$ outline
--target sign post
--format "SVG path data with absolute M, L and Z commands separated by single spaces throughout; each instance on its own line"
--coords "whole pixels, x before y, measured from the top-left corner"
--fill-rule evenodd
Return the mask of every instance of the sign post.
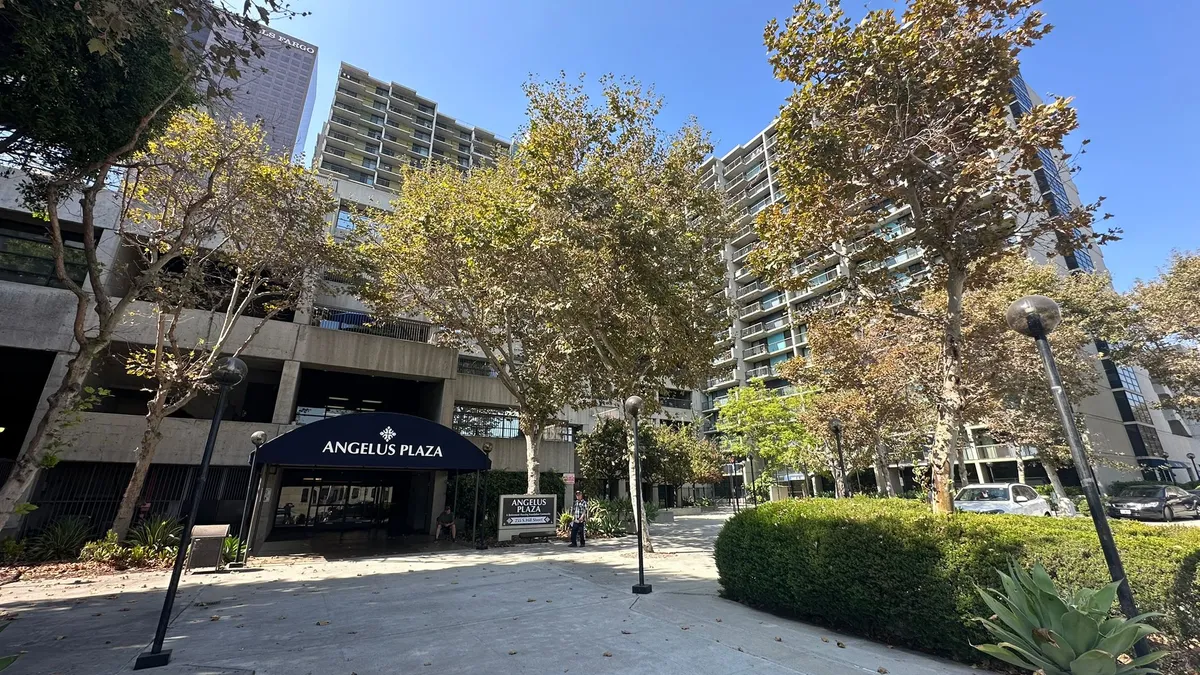
M 575 489 L 576 477 L 574 473 L 564 473 L 562 476 L 564 484 L 564 495 L 563 499 L 564 509 L 573 508 L 575 503 Z
M 558 495 L 554 494 L 524 495 L 500 495 L 500 518 L 498 530 L 498 541 L 506 541 L 523 532 L 554 533 L 556 526 Z

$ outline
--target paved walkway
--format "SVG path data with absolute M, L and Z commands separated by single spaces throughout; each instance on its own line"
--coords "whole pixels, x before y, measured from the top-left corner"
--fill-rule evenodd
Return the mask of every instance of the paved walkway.
M 719 598 L 711 544 L 726 515 L 708 514 L 653 527 L 659 553 L 647 557 L 647 581 L 654 585 L 654 594 L 635 598 L 629 591 L 637 576 L 634 538 L 593 542 L 580 551 L 561 544 L 327 562 L 307 560 L 266 566 L 257 571 L 185 576 L 167 642 L 175 653 L 171 665 L 150 673 L 293 675 L 427 673 L 637 673 L 656 674 L 742 673 L 832 675 L 965 675 L 978 670 L 774 617 Z M 98 674 L 126 672 L 152 636 L 168 574 L 133 573 L 77 583 L 66 581 L 9 584 L 0 588 L 0 610 L 20 614 L 0 635 L 0 655 L 27 652 L 5 675 Z

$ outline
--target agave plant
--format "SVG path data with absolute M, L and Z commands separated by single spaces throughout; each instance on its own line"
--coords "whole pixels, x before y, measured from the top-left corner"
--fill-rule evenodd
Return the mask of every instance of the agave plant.
M 144 547 L 150 552 L 157 554 L 178 545 L 183 527 L 176 519 L 160 516 L 155 516 L 142 523 L 131 531 L 128 537 L 129 543 Z
M 979 619 L 999 643 L 978 645 L 976 648 L 1004 662 L 1045 675 L 1146 675 L 1160 672 L 1148 666 L 1168 655 L 1162 650 L 1120 664 L 1118 657 L 1130 650 L 1137 641 L 1158 631 L 1154 627 L 1141 621 L 1158 613 L 1143 614 L 1129 619 L 1109 616 L 1120 583 L 1115 582 L 1098 590 L 1082 589 L 1069 597 L 1061 595 L 1044 567 L 1039 562 L 1029 572 L 1010 562 L 1010 574 L 999 573 L 1004 591 L 979 589 L 980 594 L 995 616 Z
M 41 532 L 32 542 L 31 553 L 34 558 L 40 560 L 74 560 L 87 541 L 91 533 L 90 523 L 85 518 L 78 516 L 68 516 L 54 521 Z

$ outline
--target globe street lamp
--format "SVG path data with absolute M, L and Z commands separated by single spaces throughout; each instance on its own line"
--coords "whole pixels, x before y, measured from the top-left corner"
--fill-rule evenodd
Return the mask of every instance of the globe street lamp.
M 254 489 L 256 468 L 255 459 L 258 448 L 266 441 L 266 433 L 260 430 L 251 433 L 251 441 L 254 447 L 250 452 L 248 457 L 249 475 L 237 537 L 240 543 L 241 549 L 238 553 L 240 558 L 229 564 L 228 568 L 244 568 L 248 559 L 249 540 L 247 534 L 247 520 L 252 500 L 257 495 Z
M 164 666 L 169 663 L 171 651 L 162 648 L 190 539 L 197 515 L 206 480 L 206 476 L 215 446 L 215 442 L 225 408 L 229 390 L 244 379 L 248 371 L 246 364 L 235 356 L 218 360 L 209 378 L 218 386 L 218 397 L 199 469 L 194 479 L 188 496 L 189 514 L 181 533 L 172 574 L 160 616 L 151 650 L 140 654 L 135 661 L 134 670 Z
M 834 417 L 829 420 L 829 426 L 834 436 L 839 465 L 839 470 L 841 478 L 841 489 L 838 494 L 838 497 L 849 497 L 849 489 L 846 475 L 846 471 L 841 441 L 842 437 L 842 423 L 839 418 Z
M 1133 595 L 1116 546 L 1093 471 L 1084 453 L 1082 440 L 1076 426 L 1072 408 L 1065 391 L 1047 337 L 1061 322 L 1060 308 L 1053 299 L 1039 295 L 1029 295 L 1014 301 L 1006 312 L 1005 320 L 1011 329 L 1034 339 L 1042 360 L 1073 460 L 1084 491 L 1089 509 L 1112 580 L 1119 583 L 1117 594 L 1122 613 L 1131 618 L 1138 615 Z M 1140 657 L 1150 651 L 1143 639 L 1135 643 L 1135 651 Z
M 639 582 L 632 587 L 633 594 L 648 594 L 652 592 L 652 586 L 645 583 L 644 575 L 643 544 L 643 515 L 644 507 L 641 492 L 642 488 L 640 447 L 638 429 L 638 418 L 644 404 L 643 398 L 637 396 L 630 396 L 625 402 L 625 411 L 632 419 L 633 446 L 636 489 L 632 491 L 637 531 Z

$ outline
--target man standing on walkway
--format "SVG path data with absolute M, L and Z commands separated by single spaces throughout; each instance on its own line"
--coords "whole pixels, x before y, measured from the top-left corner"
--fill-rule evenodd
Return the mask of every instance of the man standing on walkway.
M 582 491 L 576 491 L 574 504 L 572 505 L 571 540 L 569 547 L 577 547 L 576 541 L 578 540 L 578 547 L 585 547 L 585 531 L 588 509 L 588 503 Z

